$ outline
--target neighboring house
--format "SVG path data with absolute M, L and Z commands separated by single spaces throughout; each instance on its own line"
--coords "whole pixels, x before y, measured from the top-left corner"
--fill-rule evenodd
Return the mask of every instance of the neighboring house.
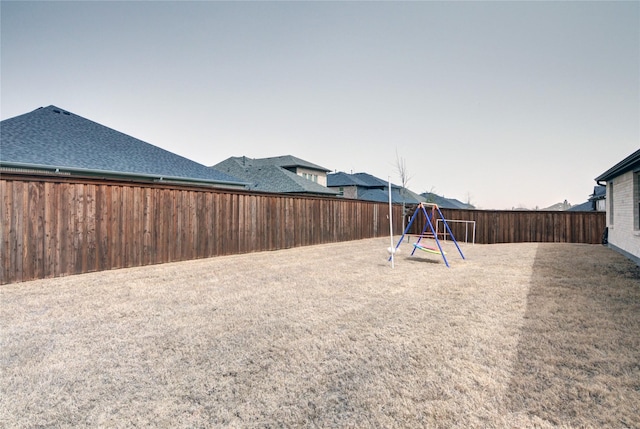
M 267 166 L 274 165 L 284 169 L 313 182 L 321 185 L 325 187 L 327 186 L 327 174 L 330 170 L 323 167 L 290 155 L 286 155 L 283 156 L 253 159 L 252 161 L 255 166 Z
M 456 199 L 448 198 L 443 197 L 433 193 L 427 192 L 420 195 L 426 202 L 431 203 L 437 204 L 439 208 L 458 209 L 475 209 L 474 205 L 464 203 Z
M 344 198 L 378 202 L 388 202 L 389 198 L 389 182 L 378 178 L 367 173 L 360 173 L 350 174 L 342 172 L 327 174 L 327 186 L 336 191 Z M 391 194 L 392 203 L 402 204 L 403 202 L 410 205 L 417 204 L 423 200 L 416 194 L 397 185 L 391 184 Z
M 605 202 L 606 190 L 605 186 L 598 185 L 594 187 L 594 191 L 586 202 L 576 205 L 572 206 L 568 211 L 606 211 Z
M 94 177 L 142 181 L 183 183 L 245 190 L 246 184 L 237 178 L 212 169 L 193 161 L 54 106 L 47 106 L 0 122 L 0 172 L 26 172 L 72 176 Z
M 337 196 L 337 192 L 326 187 L 328 169 L 292 156 L 284 156 L 268 158 L 255 159 L 244 157 L 231 157 L 211 167 L 239 178 L 249 183 L 249 189 L 263 192 L 326 196 Z
M 599 176 L 595 180 L 599 185 L 606 186 L 607 239 L 608 246 L 625 255 L 640 265 L 640 150 L 638 150 Z
M 349 199 L 358 199 L 358 188 L 364 189 L 368 189 L 367 185 L 363 180 L 358 179 L 357 175 L 344 173 L 345 172 L 335 172 L 327 175 L 327 186 L 332 189 L 338 192 L 340 196 Z M 382 185 L 380 189 L 384 189 Z
M 571 205 L 566 198 L 563 202 L 559 202 L 552 205 L 548 207 L 541 209 L 544 211 L 567 211 L 571 209 Z M 538 210 L 538 208 L 535 209 Z

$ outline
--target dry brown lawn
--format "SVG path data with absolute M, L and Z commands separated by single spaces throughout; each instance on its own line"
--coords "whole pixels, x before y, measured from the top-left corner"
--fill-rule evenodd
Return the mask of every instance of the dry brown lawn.
M 279 427 L 364 428 L 615 428 L 640 427 L 640 268 L 604 246 L 559 244 L 464 245 L 465 261 L 448 242 L 449 270 L 439 256 L 423 253 L 408 257 L 412 247 L 405 243 L 393 270 L 386 259 L 387 238 L 358 241 L 104 272 L 2 286 L 0 324 L 0 427 L 123 427 L 196 428 L 205 427 L 272 428 Z

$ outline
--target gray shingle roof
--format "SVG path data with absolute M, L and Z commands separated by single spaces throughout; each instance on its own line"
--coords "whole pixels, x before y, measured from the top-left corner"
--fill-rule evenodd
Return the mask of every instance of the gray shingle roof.
M 369 188 L 384 188 L 388 187 L 388 182 L 367 173 L 356 173 L 350 174 L 342 172 L 327 174 L 327 185 L 331 187 L 350 186 L 355 186 Z M 392 183 L 392 188 L 400 188 L 399 186 Z
M 357 199 L 361 200 L 379 202 L 388 202 L 389 197 L 388 192 L 389 183 L 367 173 L 360 173 L 350 174 L 342 172 L 327 174 L 327 183 L 329 187 L 336 188 L 353 186 L 357 187 Z M 421 201 L 420 196 L 407 189 L 403 193 L 401 187 L 392 183 L 391 185 L 392 193 L 392 203 L 399 203 L 416 204 Z
M 358 200 L 377 202 L 388 202 L 389 194 L 388 196 L 388 191 L 381 189 L 366 189 L 357 193 Z M 392 193 L 392 202 L 395 203 L 401 202 L 395 198 L 393 198 L 397 196 Z
M 590 196 L 589 200 L 593 200 L 605 198 L 606 196 L 606 186 L 598 185 L 594 187 L 594 191 L 592 195 Z
M 36 168 L 56 168 L 79 172 L 109 176 L 126 176 L 162 178 L 232 185 L 243 185 L 242 181 L 232 176 L 207 167 L 201 164 L 69 112 L 55 106 L 48 106 L 22 115 L 4 120 L 0 124 L 0 163 L 6 166 L 15 165 Z
M 371 188 L 373 189 L 366 189 L 358 192 L 358 200 L 370 201 L 377 202 L 388 202 L 389 197 L 388 193 L 388 189 Z M 410 195 L 404 195 L 404 196 L 400 193 L 400 189 L 394 188 L 392 187 L 391 197 L 392 203 L 397 204 L 402 204 L 403 202 L 407 204 L 416 204 L 420 202 L 414 198 Z
M 323 167 L 290 155 L 283 156 L 273 157 L 253 159 L 242 157 L 252 163 L 253 166 L 257 166 L 272 165 L 285 168 L 299 167 L 326 172 L 329 172 L 330 170 Z
M 364 183 L 369 187 L 388 187 L 388 181 L 383 180 L 371 175 L 367 173 L 356 173 L 352 175 L 357 179 Z M 392 188 L 398 185 L 391 184 Z
M 588 201 L 577 205 L 575 205 L 568 209 L 568 211 L 584 212 L 586 211 L 590 212 L 591 211 L 595 211 L 593 205 L 594 207 L 594 203 L 592 201 Z
M 231 157 L 213 166 L 218 170 L 240 178 L 249 184 L 250 189 L 263 192 L 309 194 L 335 196 L 337 192 L 312 181 L 304 178 L 288 170 L 281 166 L 270 164 L 255 163 L 255 159 L 244 157 Z
M 587 202 L 572 206 L 568 211 L 596 211 L 596 201 L 606 198 L 606 186 L 598 185 L 594 187 L 594 192 L 590 196 Z
M 420 195 L 428 202 L 436 204 L 441 208 L 460 209 L 473 209 L 473 206 L 462 202 L 456 199 L 447 198 L 433 193 L 424 193 Z
M 367 187 L 367 184 L 353 175 L 342 172 L 336 172 L 338 173 L 327 174 L 327 186 L 331 187 L 354 186 L 358 186 Z

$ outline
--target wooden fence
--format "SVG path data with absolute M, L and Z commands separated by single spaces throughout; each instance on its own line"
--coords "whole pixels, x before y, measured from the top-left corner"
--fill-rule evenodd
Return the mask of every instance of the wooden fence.
M 29 175 L 3 174 L 0 178 L 0 198 L 2 202 L 0 225 L 0 284 L 105 270 L 225 255 L 386 236 L 389 232 L 387 204 L 332 198 L 319 198 L 242 192 L 199 187 Z M 605 226 L 605 213 L 456 210 L 442 209 L 445 219 L 476 220 L 476 243 L 545 242 L 599 243 Z M 394 206 L 394 234 L 402 233 L 401 206 Z M 457 239 L 464 237 L 464 224 L 450 223 Z M 414 234 L 425 224 L 414 224 Z
M 208 188 L 94 180 L 85 180 L 3 174 L 0 178 L 0 197 L 2 204 L 0 227 L 1 265 L 0 284 L 10 283 L 96 271 L 234 254 L 385 236 L 389 234 L 388 205 L 361 201 L 252 193 Z M 396 233 L 402 232 L 401 207 L 394 207 L 394 225 Z
M 475 242 L 483 244 L 531 242 L 558 242 L 596 244 L 601 243 L 603 231 L 606 226 L 606 217 L 604 212 L 537 211 L 501 211 L 440 209 L 443 215 L 448 220 L 476 221 Z M 472 237 L 471 226 L 464 223 L 450 222 L 448 224 L 457 240 L 463 240 L 466 234 L 470 243 Z M 424 216 L 419 216 L 413 224 L 411 233 L 419 234 L 424 226 Z M 444 230 L 441 224 L 440 231 Z

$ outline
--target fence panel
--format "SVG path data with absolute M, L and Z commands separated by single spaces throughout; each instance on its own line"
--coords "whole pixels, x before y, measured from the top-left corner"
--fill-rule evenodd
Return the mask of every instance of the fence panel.
M 532 242 L 553 242 L 599 244 L 606 224 L 605 212 L 536 211 L 500 211 L 441 209 L 443 216 L 449 220 L 463 220 L 476 222 L 476 231 L 475 242 L 481 244 Z M 463 240 L 465 233 L 465 223 L 450 222 L 449 226 L 456 239 Z M 425 225 L 423 220 L 418 218 L 412 227 L 411 233 L 418 234 Z
M 2 205 L 0 224 L 0 284 L 104 270 L 240 253 L 288 248 L 307 245 L 385 236 L 389 232 L 388 217 L 378 213 L 389 213 L 386 204 L 338 199 L 265 194 L 185 186 L 14 174 L 3 174 L 0 180 L 0 198 Z M 401 209 L 394 206 L 394 232 L 401 233 Z

